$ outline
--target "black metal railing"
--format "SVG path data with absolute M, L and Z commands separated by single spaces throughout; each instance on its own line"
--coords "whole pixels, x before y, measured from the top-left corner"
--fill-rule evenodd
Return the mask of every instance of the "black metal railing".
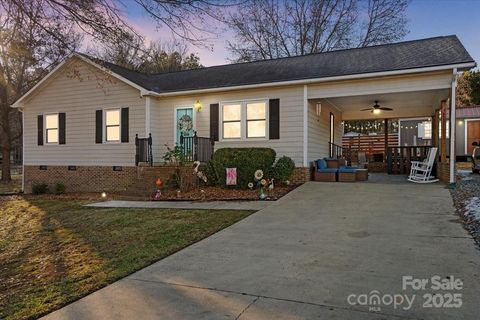
M 432 146 L 388 146 L 387 149 L 387 170 L 388 174 L 408 174 L 410 171 L 411 161 L 423 161 L 427 156 L 429 150 Z
M 139 138 L 137 133 L 135 139 L 136 154 L 135 155 L 135 163 L 137 167 L 141 161 L 150 164 L 148 165 L 153 166 L 152 142 L 152 138 L 150 133 L 148 138 Z
M 180 145 L 184 154 L 186 161 L 196 161 L 205 162 L 211 160 L 214 152 L 214 140 L 210 138 L 204 137 L 198 137 L 196 130 L 193 136 L 189 136 L 185 137 L 182 133 L 180 136 Z
M 335 143 L 329 142 L 328 141 L 329 149 L 329 154 L 330 158 L 342 158 L 343 156 L 343 150 L 342 146 L 334 144 Z

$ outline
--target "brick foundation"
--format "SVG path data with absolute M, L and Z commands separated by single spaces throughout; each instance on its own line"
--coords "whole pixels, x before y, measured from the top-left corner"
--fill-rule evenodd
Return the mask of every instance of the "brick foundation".
M 450 166 L 448 162 L 443 163 L 439 162 L 437 164 L 437 178 L 441 180 L 440 181 L 447 183 L 449 183 L 450 175 Z
M 180 167 L 170 166 L 146 167 L 121 167 L 122 171 L 115 171 L 112 166 L 76 166 L 76 170 L 69 170 L 69 166 L 52 166 L 48 165 L 45 170 L 40 169 L 40 166 L 24 166 L 25 188 L 25 193 L 32 193 L 32 184 L 46 183 L 53 192 L 56 183 L 63 183 L 66 187 L 66 192 L 125 192 L 133 194 L 137 190 L 142 193 L 151 192 L 155 189 L 155 181 L 158 177 L 166 184 Z M 296 167 L 289 181 L 293 184 L 301 184 L 311 180 L 311 168 Z M 183 167 L 179 169 L 183 172 L 184 185 L 187 189 L 193 186 L 195 182 L 195 178 L 191 172 L 191 167 Z
M 39 166 L 24 166 L 25 184 L 25 193 L 31 193 L 33 184 L 42 183 L 46 183 L 53 192 L 56 183 L 63 183 L 66 187 L 66 192 L 101 192 L 105 191 L 114 192 L 124 191 L 133 187 L 138 187 L 144 189 L 155 190 L 155 181 L 158 177 L 165 183 L 171 179 L 173 174 L 178 167 L 169 166 L 157 167 L 121 167 L 121 171 L 117 171 L 113 170 L 113 166 L 76 166 L 76 170 L 69 170 L 68 166 L 46 166 L 46 170 L 41 170 Z M 180 169 L 185 171 L 184 177 L 188 180 L 186 186 L 191 185 L 194 181 L 190 167 L 185 167 Z
M 311 180 L 311 168 L 305 167 L 296 167 L 289 181 L 293 184 L 301 184 Z
M 118 191 L 123 190 L 129 185 L 135 182 L 137 175 L 137 167 L 122 167 L 122 171 L 114 171 L 112 166 L 76 166 L 76 170 L 69 170 L 67 166 L 46 166 L 46 170 L 40 170 L 40 166 L 24 166 L 25 188 L 25 193 L 31 193 L 32 185 L 38 183 L 45 183 L 49 185 L 50 190 L 54 190 L 55 183 L 63 183 L 66 187 L 66 192 L 89 192 Z

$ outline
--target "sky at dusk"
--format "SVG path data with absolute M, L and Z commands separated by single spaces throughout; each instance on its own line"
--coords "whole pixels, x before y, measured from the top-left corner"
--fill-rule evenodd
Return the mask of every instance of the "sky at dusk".
M 480 63 L 480 0 L 413 0 L 408 9 L 407 16 L 409 20 L 408 26 L 410 33 L 406 36 L 405 40 L 417 39 L 438 36 L 456 34 L 460 39 L 468 51 L 477 62 Z M 146 39 L 168 41 L 171 37 L 170 32 L 165 29 L 157 30 L 155 22 L 147 17 L 132 4 L 126 1 L 127 8 L 126 9 L 128 19 L 134 26 L 139 31 L 148 38 Z M 191 47 L 190 51 L 197 53 L 200 57 L 201 63 L 206 66 L 218 65 L 228 63 L 229 52 L 226 48 L 226 42 L 232 38 L 232 34 L 225 32 L 216 39 L 209 42 L 213 47 L 213 49 L 205 48 Z

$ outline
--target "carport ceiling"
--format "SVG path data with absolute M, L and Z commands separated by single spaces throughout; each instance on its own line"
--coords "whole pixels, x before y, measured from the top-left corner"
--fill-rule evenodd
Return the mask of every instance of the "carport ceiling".
M 381 118 L 388 118 L 428 116 L 432 116 L 435 109 L 439 108 L 441 100 L 449 98 L 449 89 L 432 90 L 409 92 L 383 94 L 363 95 L 342 97 L 328 98 L 322 99 L 322 103 L 326 103 L 336 109 L 342 112 L 342 119 L 347 120 Z M 392 111 L 384 111 L 377 115 L 374 114 L 369 111 L 359 111 L 362 109 L 367 108 L 372 106 L 377 99 L 380 106 L 395 109 Z

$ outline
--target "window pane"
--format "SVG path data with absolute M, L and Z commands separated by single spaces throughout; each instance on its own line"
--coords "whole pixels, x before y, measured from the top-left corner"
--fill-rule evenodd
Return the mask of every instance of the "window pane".
M 106 116 L 106 125 L 120 125 L 120 111 L 118 110 L 108 110 L 105 112 Z
M 247 126 L 247 135 L 249 138 L 254 137 L 265 137 L 266 135 L 266 123 L 263 119 L 263 121 L 248 121 Z
M 120 128 L 119 126 L 115 126 L 113 127 L 107 127 L 106 130 L 106 140 L 109 141 L 119 141 L 120 139 Z
M 56 129 L 48 129 L 47 132 L 47 143 L 58 143 L 58 130 Z
M 224 105 L 223 108 L 223 120 L 225 121 L 240 120 L 241 118 L 241 105 L 237 104 L 235 105 Z
M 46 115 L 46 129 L 57 129 L 58 127 L 58 114 L 55 114 L 51 115 Z
M 241 136 L 241 123 L 239 122 L 228 122 L 223 124 L 223 137 L 226 138 L 240 138 Z
M 258 103 L 248 103 L 247 106 L 247 120 L 260 119 L 265 119 L 266 117 L 266 105 L 263 101 Z

